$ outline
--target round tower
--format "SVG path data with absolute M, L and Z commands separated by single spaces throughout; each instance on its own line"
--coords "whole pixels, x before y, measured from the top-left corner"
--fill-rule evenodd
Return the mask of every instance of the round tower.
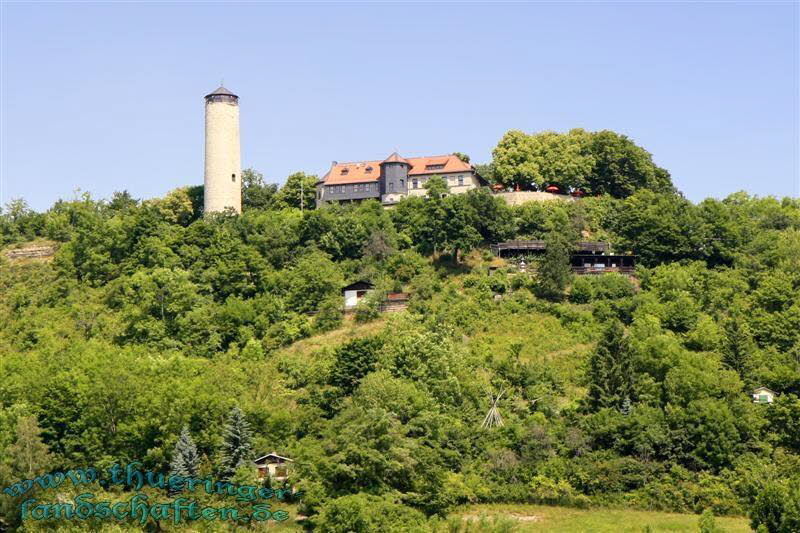
M 241 174 L 238 96 L 232 93 L 223 87 L 205 96 L 205 164 L 204 187 L 204 213 L 222 212 L 231 207 L 237 213 L 241 213 Z
M 380 174 L 382 202 L 387 203 L 394 203 L 406 196 L 408 189 L 408 172 L 411 167 L 410 163 L 395 152 L 380 163 L 381 171 L 381 176 Z

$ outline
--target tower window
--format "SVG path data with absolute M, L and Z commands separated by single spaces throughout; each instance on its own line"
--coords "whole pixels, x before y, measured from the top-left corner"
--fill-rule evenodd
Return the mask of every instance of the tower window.
M 233 183 L 234 182 L 236 181 L 236 177 L 235 173 L 231 175 L 231 179 Z

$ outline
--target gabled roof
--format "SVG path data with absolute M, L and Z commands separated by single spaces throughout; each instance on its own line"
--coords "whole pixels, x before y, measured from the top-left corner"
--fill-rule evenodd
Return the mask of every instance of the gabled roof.
M 292 459 L 278 455 L 274 452 L 271 453 L 263 456 L 262 456 L 254 460 L 253 462 L 257 464 L 263 462 L 263 460 L 271 458 L 283 460 L 285 461 L 294 462 Z
M 383 161 L 376 160 L 345 163 L 333 163 L 328 173 L 322 177 L 321 182 L 327 185 L 372 182 L 378 182 L 380 175 L 380 165 L 385 162 L 405 162 L 410 165 L 408 176 L 414 176 L 444 174 L 462 172 L 474 172 L 472 166 L 453 155 L 429 156 L 423 157 L 403 158 L 394 152 L 390 157 Z M 396 161 L 390 161 L 396 156 Z
M 409 175 L 427 175 L 473 171 L 472 165 L 464 162 L 455 155 L 449 154 L 450 155 L 410 158 L 409 161 L 413 167 L 409 170 Z M 443 168 L 437 168 L 443 165 Z
M 770 393 L 774 395 L 777 395 L 777 393 L 766 387 L 759 387 L 755 389 L 754 388 L 753 393 L 766 392 Z
M 361 280 L 350 284 L 346 286 L 341 289 L 343 292 L 347 290 L 360 290 L 373 289 L 374 285 L 366 280 Z
M 219 95 L 232 96 L 237 98 L 239 97 L 225 88 L 225 87 L 221 86 L 211 93 L 209 93 L 206 97 Z

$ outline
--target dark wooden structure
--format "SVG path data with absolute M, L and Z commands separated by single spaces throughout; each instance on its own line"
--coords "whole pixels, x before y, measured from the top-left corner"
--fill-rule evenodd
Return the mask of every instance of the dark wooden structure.
M 546 241 L 542 240 L 512 240 L 503 242 L 492 244 L 491 249 L 497 256 L 501 257 L 519 255 L 542 253 L 546 250 Z M 575 254 L 600 254 L 609 252 L 611 249 L 611 244 L 607 242 L 580 241 L 575 244 Z
M 610 272 L 617 272 L 625 274 L 632 274 L 635 268 L 635 256 L 631 255 L 624 255 L 612 254 L 608 255 L 582 254 L 576 253 L 571 256 L 571 267 L 573 272 L 577 274 L 600 274 Z
M 577 274 L 598 274 L 606 272 L 617 272 L 625 274 L 630 274 L 634 272 L 636 255 L 611 254 L 611 244 L 607 242 L 581 241 L 574 244 L 575 248 L 571 255 L 571 267 L 573 272 Z M 514 257 L 543 254 L 546 250 L 546 240 L 511 240 L 503 242 L 492 244 L 491 248 L 494 254 L 500 257 Z
M 392 312 L 407 309 L 410 295 L 407 293 L 388 293 L 380 306 L 380 312 Z

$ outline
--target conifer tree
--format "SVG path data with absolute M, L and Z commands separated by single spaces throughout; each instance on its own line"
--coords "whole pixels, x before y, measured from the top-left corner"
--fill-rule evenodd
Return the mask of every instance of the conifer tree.
M 724 334 L 722 346 L 722 360 L 728 367 L 736 371 L 743 380 L 747 380 L 752 370 L 752 358 L 753 354 L 756 350 L 756 345 L 753 340 L 752 333 L 746 321 L 743 313 L 734 313 L 732 317 L 723 322 L 723 328 Z
M 627 397 L 629 403 L 633 393 L 633 366 L 632 355 L 627 340 L 624 336 L 624 329 L 620 321 L 614 321 L 605 332 L 595 351 L 591 355 L 589 363 L 589 406 L 594 411 L 607 407 L 622 409 Z
M 543 298 L 557 301 L 562 299 L 566 288 L 573 275 L 570 266 L 570 256 L 572 245 L 568 236 L 559 231 L 551 231 L 546 238 L 546 250 L 538 268 L 536 290 L 537 295 Z
M 229 480 L 235 473 L 238 468 L 248 462 L 251 458 L 252 453 L 251 432 L 248 424 L 242 412 L 238 407 L 234 407 L 231 411 L 228 417 L 227 423 L 224 429 L 223 439 L 222 462 L 220 470 L 220 478 L 224 480 Z
M 200 459 L 194 442 L 189 432 L 188 426 L 184 426 L 174 448 L 170 468 L 170 476 L 197 477 L 199 470 Z

